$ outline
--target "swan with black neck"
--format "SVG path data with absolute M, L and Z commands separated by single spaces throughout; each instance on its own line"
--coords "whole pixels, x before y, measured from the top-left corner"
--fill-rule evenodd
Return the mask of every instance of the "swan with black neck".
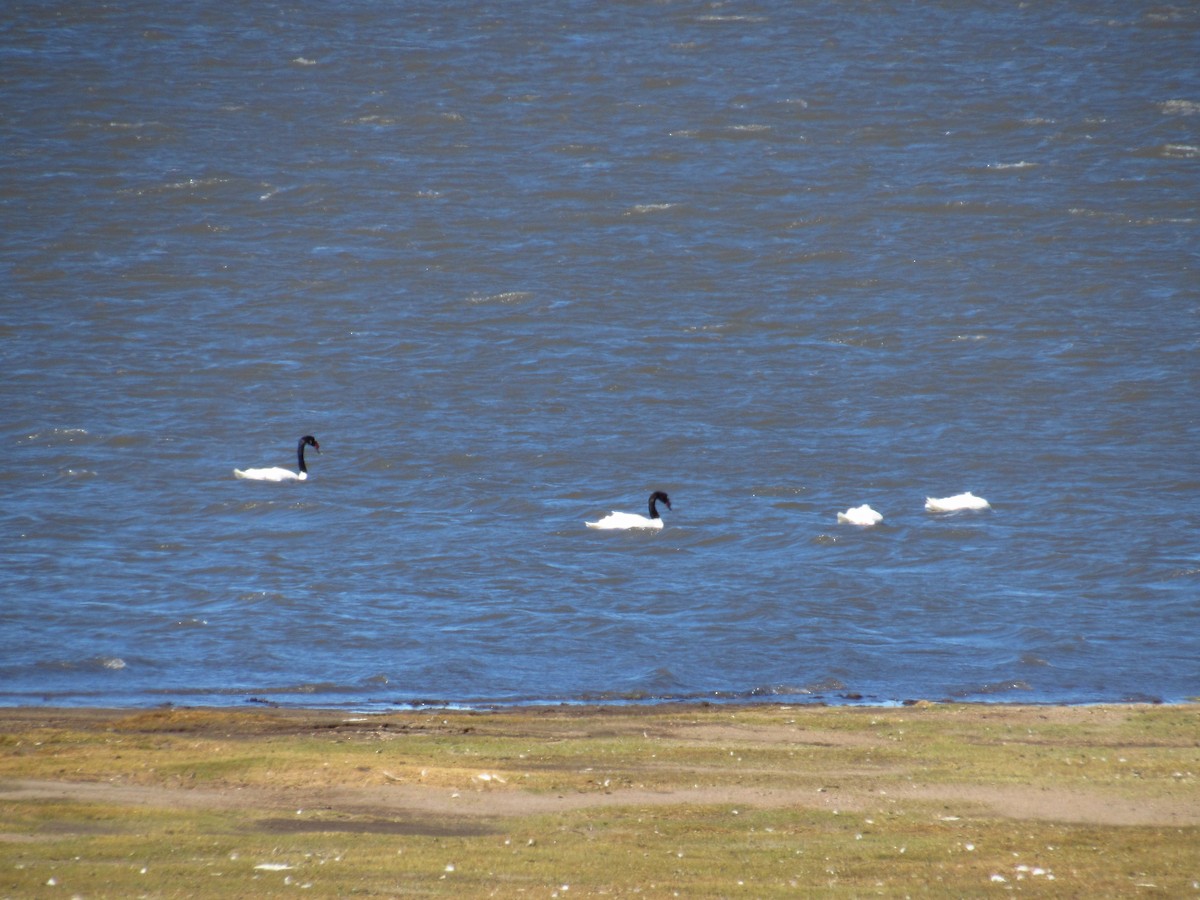
M 671 507 L 671 502 L 667 493 L 662 491 L 654 491 L 649 498 L 648 508 L 649 516 L 643 516 L 633 513 L 614 511 L 607 516 L 595 522 L 584 522 L 589 528 L 605 530 L 632 529 L 662 529 L 663 521 L 659 514 L 657 507 L 657 502 L 662 501 L 669 511 Z
M 320 445 L 312 435 L 306 435 L 299 439 L 297 447 L 298 471 L 294 472 L 282 467 L 251 468 L 243 470 L 237 469 L 232 470 L 238 479 L 274 482 L 295 481 L 305 481 L 308 475 L 305 460 L 305 448 L 310 445 L 320 454 Z

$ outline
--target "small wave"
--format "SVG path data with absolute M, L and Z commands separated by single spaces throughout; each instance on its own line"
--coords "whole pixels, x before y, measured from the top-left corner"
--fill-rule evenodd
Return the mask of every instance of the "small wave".
M 811 684 L 805 686 L 799 689 L 792 689 L 788 692 L 795 693 L 817 693 L 839 691 L 845 690 L 847 686 L 841 680 L 834 677 L 827 677 Z M 777 693 L 782 692 L 777 689 Z
M 398 120 L 394 117 L 375 114 L 372 114 L 346 120 L 345 124 L 350 125 L 364 125 L 384 127 L 390 127 L 398 124 Z
M 1168 158 L 1183 159 L 1191 159 L 1200 156 L 1200 147 L 1186 144 L 1172 144 L 1165 144 L 1161 150 L 1162 155 Z
M 1188 567 L 1172 571 L 1165 576 L 1165 578 L 1158 580 L 1171 580 L 1179 578 L 1191 578 L 1200 575 L 1200 567 Z
M 745 23 L 755 24 L 767 21 L 764 17 L 736 14 L 709 14 L 699 16 L 697 20 L 702 23 L 716 24 Z
M 599 145 L 592 144 L 576 143 L 573 142 L 560 145 L 552 149 L 554 152 L 566 155 L 578 156 L 583 155 L 600 155 L 603 151 Z
M 264 591 L 256 591 L 244 592 L 237 597 L 238 603 L 276 603 L 286 601 L 286 595 L 275 591 Z
M 1014 163 L 990 163 L 986 165 L 987 169 L 996 171 L 1005 170 L 1017 170 L 1038 167 L 1037 163 L 1022 160 Z
M 301 56 L 299 56 L 291 60 L 292 64 L 300 66 L 316 66 L 318 61 Z
M 111 670 L 120 670 L 126 668 L 126 662 L 119 657 L 101 657 L 96 660 L 102 667 Z
M 1034 690 L 1030 684 L 1021 680 L 1007 680 L 1002 682 L 982 684 L 963 688 L 951 693 L 951 697 L 960 698 L 978 695 L 992 695 L 1013 692 L 1025 692 Z
M 1200 101 L 1187 100 L 1183 99 L 1173 99 L 1159 103 L 1159 108 L 1161 112 L 1167 115 L 1179 115 L 1188 116 L 1200 114 Z
M 208 187 L 222 184 L 229 183 L 231 179 L 219 177 L 212 177 L 210 178 L 190 178 L 180 181 L 166 183 L 160 186 L 159 190 L 185 190 L 203 187 Z
M 1155 216 L 1133 219 L 1124 213 L 1090 209 L 1082 207 L 1072 207 L 1067 210 L 1069 215 L 1089 218 L 1100 219 L 1133 226 L 1155 226 L 1163 224 L 1169 224 L 1173 225 L 1182 224 L 1190 225 L 1196 222 L 1195 217 L 1161 217 Z
M 648 204 L 638 204 L 630 208 L 625 214 L 628 215 L 640 215 L 668 210 L 673 208 L 678 205 L 674 203 L 652 203 Z
M 510 291 L 485 296 L 477 295 L 473 295 L 467 298 L 467 302 L 474 305 L 489 304 L 510 304 L 524 301 L 532 298 L 534 293 L 525 291 Z
M 52 428 L 44 431 L 33 432 L 23 437 L 22 442 L 36 442 L 65 440 L 68 444 L 89 435 L 88 430 L 81 428 Z
M 282 695 L 350 694 L 357 693 L 360 689 L 359 685 L 336 683 L 338 682 L 311 682 L 307 683 L 272 688 L 268 690 L 259 691 L 256 693 L 266 693 Z

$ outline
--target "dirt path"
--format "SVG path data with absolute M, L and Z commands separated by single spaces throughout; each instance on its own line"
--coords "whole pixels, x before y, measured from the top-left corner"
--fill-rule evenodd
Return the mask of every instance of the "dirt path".
M 463 792 L 416 785 L 386 785 L 379 788 L 350 788 L 285 790 L 249 788 L 186 788 L 98 782 L 15 780 L 0 783 L 0 802 L 35 799 L 137 806 L 260 810 L 281 830 L 304 830 L 305 812 L 325 820 L 341 815 L 379 819 L 378 828 L 363 829 L 428 834 L 431 820 L 456 834 L 472 830 L 469 820 L 492 820 L 563 812 L 587 808 L 622 806 L 715 805 L 812 808 L 860 811 L 888 803 L 935 802 L 945 806 L 947 816 L 982 811 L 1006 817 L 1101 825 L 1200 825 L 1200 809 L 1192 801 L 1151 798 L 1115 800 L 1091 792 L 1014 786 L 959 785 L 892 789 L 884 795 L 848 788 L 816 792 L 794 789 L 777 790 L 740 787 L 711 787 L 657 791 L 632 789 L 549 795 L 516 790 Z M 445 824 L 462 819 L 455 828 Z

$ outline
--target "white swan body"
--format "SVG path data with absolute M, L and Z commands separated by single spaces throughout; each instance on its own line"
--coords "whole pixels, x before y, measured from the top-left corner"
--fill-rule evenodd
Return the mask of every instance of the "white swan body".
M 663 528 L 663 522 L 658 513 L 656 501 L 661 500 L 666 504 L 667 509 L 671 509 L 671 503 L 667 493 L 660 491 L 656 491 L 650 495 L 649 504 L 649 517 L 632 513 L 613 511 L 607 516 L 595 522 L 585 522 L 586 526 L 593 529 L 608 530 L 649 529 L 659 529 Z
M 234 475 L 240 479 L 271 482 L 304 481 L 308 478 L 304 455 L 306 446 L 312 446 L 320 454 L 320 445 L 312 435 L 306 435 L 300 439 L 297 447 L 298 471 L 294 471 L 281 467 L 274 467 L 254 468 L 242 470 L 238 469 L 233 470 Z
M 585 522 L 588 528 L 607 530 L 636 529 L 640 528 L 651 529 L 660 529 L 664 526 L 661 518 L 652 519 L 638 514 L 614 511 L 607 516 L 595 522 Z
M 967 510 L 978 510 L 989 509 L 990 505 L 986 499 L 976 496 L 971 491 L 944 498 L 926 498 L 925 510 L 932 512 L 951 512 Z
M 842 523 L 852 524 L 862 527 L 868 527 L 876 525 L 883 520 L 883 516 L 867 504 L 859 506 L 837 514 L 837 522 Z
M 295 472 L 282 467 L 271 467 L 269 468 L 254 468 L 242 470 L 233 469 L 235 476 L 240 479 L 272 482 L 295 481 L 303 481 L 307 479 L 307 472 Z

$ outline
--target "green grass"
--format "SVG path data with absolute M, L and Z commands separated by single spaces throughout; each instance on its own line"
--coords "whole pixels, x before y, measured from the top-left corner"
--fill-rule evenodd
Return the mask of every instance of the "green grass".
M 1195 706 L 1040 710 L 1036 708 L 930 706 L 896 710 L 781 708 L 459 714 L 401 713 L 347 726 L 340 714 L 255 714 L 215 711 L 170 711 L 72 723 L 71 717 L 9 723 L 0 739 L 0 783 L 22 779 L 146 786 L 137 803 L 6 797 L 0 805 L 0 897 L 557 896 L 743 897 L 996 896 L 1016 891 L 1046 896 L 1200 896 L 1200 829 L 1195 825 L 1112 825 L 1000 814 L 972 793 L 979 788 L 1013 792 L 1065 791 L 1096 804 L 1161 801 L 1200 816 L 1200 716 Z M 470 816 L 456 812 L 452 793 L 481 792 L 479 773 L 499 774 L 485 790 L 544 799 L 596 796 L 606 805 L 565 805 L 558 811 Z M 445 802 L 440 813 L 369 804 L 396 785 L 421 786 Z M 338 801 L 338 790 L 356 790 L 354 802 Z M 209 804 L 200 788 L 226 798 Z
M 913 807 L 902 813 L 842 814 L 801 810 L 753 810 L 720 805 L 592 810 L 509 822 L 495 834 L 464 837 L 406 836 L 334 832 L 261 834 L 252 816 L 148 811 L 56 804 L 17 804 L 3 814 L 5 832 L 20 830 L 32 840 L 4 846 L 0 881 L 7 896 L 35 897 L 57 887 L 63 896 L 277 896 L 300 890 L 323 896 L 468 895 L 514 896 L 522 890 L 546 897 L 568 885 L 572 897 L 594 893 L 659 896 L 794 896 L 797 890 L 839 896 L 925 894 L 932 890 L 960 896 L 985 895 L 1005 885 L 1035 887 L 1066 896 L 1120 896 L 1153 887 L 1169 896 L 1195 894 L 1197 829 L 1093 828 L 987 819 L 941 823 L 929 808 Z

